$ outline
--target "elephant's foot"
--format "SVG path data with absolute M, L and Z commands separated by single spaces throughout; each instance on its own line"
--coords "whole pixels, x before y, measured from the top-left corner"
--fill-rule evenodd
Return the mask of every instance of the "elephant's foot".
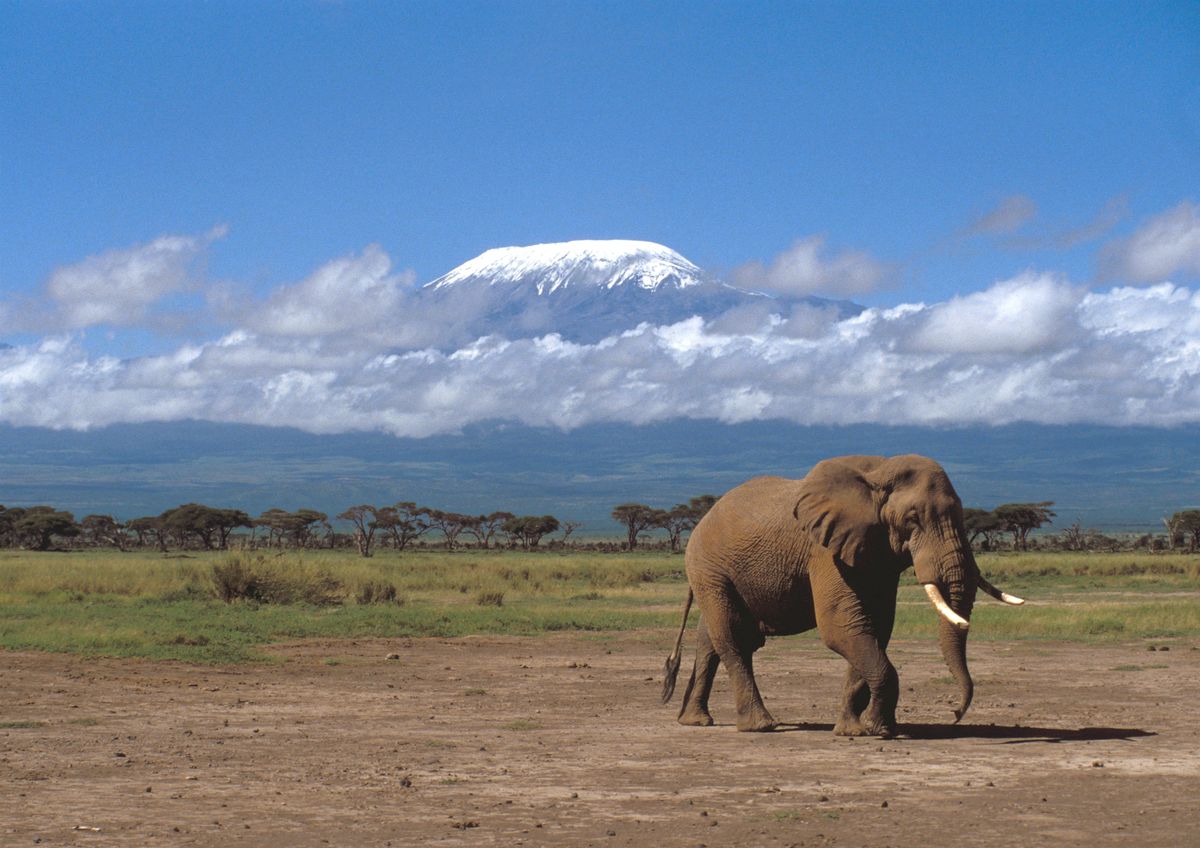
M 700 726 L 705 727 L 714 725 L 714 721 L 712 717 L 706 710 L 692 709 L 688 709 L 681 713 L 677 720 L 681 725 L 690 726 Z
M 738 732 L 769 732 L 776 729 L 776 722 L 765 708 L 750 711 L 746 716 L 738 716 L 737 727 Z
M 891 738 L 896 735 L 896 726 L 894 722 L 889 723 L 878 718 L 872 718 L 864 712 L 863 716 L 856 716 L 852 714 L 842 716 L 835 725 L 833 731 L 835 735 L 851 737 L 872 737 Z

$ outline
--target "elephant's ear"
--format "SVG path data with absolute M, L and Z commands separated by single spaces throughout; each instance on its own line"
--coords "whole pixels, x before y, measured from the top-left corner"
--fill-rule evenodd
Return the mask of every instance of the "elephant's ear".
M 861 564 L 872 537 L 881 531 L 877 491 L 858 469 L 835 460 L 827 460 L 820 463 L 801 481 L 799 498 L 794 509 L 794 516 L 813 541 L 829 549 L 842 564 L 852 567 Z

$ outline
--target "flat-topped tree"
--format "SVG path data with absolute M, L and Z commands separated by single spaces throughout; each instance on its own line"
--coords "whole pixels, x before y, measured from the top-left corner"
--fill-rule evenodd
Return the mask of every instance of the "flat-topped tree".
M 378 510 L 377 521 L 379 528 L 392 542 L 392 546 L 398 551 L 402 551 L 412 542 L 430 529 L 430 524 L 426 519 L 429 513 L 428 509 L 418 506 L 413 502 L 402 502 Z
M 362 557 L 369 557 L 373 554 L 371 549 L 378 526 L 377 519 L 378 511 L 374 506 L 364 504 L 352 506 L 336 517 L 341 520 L 349 521 L 355 526 L 354 537 L 359 553 Z
M 656 515 L 659 511 L 645 504 L 635 503 L 624 503 L 613 508 L 611 515 L 614 520 L 626 526 L 627 532 L 627 545 L 629 550 L 635 549 L 637 545 L 637 537 L 642 531 L 652 526 Z
M 1031 531 L 1051 522 L 1057 514 L 1048 508 L 1055 504 L 1051 501 L 1032 503 L 1012 503 L 998 506 L 993 512 L 1003 525 L 1003 530 L 1013 534 L 1014 548 L 1021 550 L 1027 550 L 1027 537 Z

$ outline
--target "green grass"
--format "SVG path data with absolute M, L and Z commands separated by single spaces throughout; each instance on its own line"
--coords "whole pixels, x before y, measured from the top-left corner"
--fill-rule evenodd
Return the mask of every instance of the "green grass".
M 481 552 L 382 552 L 367 560 L 346 552 L 308 552 L 255 559 L 249 564 L 272 577 L 268 601 L 219 601 L 213 579 L 214 565 L 229 565 L 231 555 L 215 553 L 168 557 L 155 553 L 1 551 L 0 556 L 0 647 L 212 663 L 269 661 L 262 646 L 289 639 L 427 636 L 448 637 L 482 633 L 522 635 L 561 631 L 607 632 L 675 626 L 686 590 L 682 557 L 661 553 L 637 554 Z M 1022 608 L 1003 606 L 981 595 L 972 620 L 972 639 L 1057 639 L 1103 641 L 1200 636 L 1200 558 L 1177 555 L 1031 553 L 980 556 L 981 569 L 994 583 L 1031 600 Z M 938 622 L 911 574 L 901 581 L 895 638 L 934 637 Z M 379 588 L 391 586 L 396 593 L 380 603 Z

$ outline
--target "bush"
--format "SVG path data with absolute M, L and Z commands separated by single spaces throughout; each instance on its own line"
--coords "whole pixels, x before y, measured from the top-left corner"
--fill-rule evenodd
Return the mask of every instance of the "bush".
M 475 598 L 475 603 L 480 606 L 490 606 L 501 607 L 503 603 L 505 593 L 502 591 L 484 590 L 479 592 Z
M 235 600 L 245 600 L 265 604 L 306 603 L 316 605 L 335 605 L 343 602 L 345 593 L 341 582 L 324 570 L 304 567 L 302 563 L 294 561 L 269 560 L 262 554 L 235 553 L 212 566 L 212 578 L 215 595 L 227 603 L 231 603 Z
M 392 603 L 400 605 L 404 604 L 404 599 L 397 596 L 397 588 L 391 582 L 377 581 L 368 581 L 359 586 L 355 596 L 356 602 L 361 605 Z

